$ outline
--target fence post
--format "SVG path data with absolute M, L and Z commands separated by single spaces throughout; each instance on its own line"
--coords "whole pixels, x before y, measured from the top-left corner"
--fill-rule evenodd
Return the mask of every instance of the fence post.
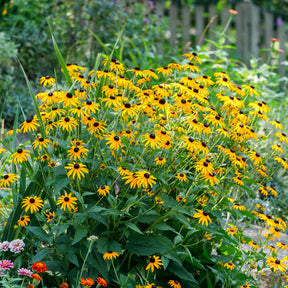
M 248 65 L 249 64 L 250 54 L 250 37 L 251 19 L 250 15 L 251 7 L 252 4 L 249 2 L 244 2 L 246 3 L 241 3 L 237 4 L 236 9 L 238 12 L 238 14 L 236 18 L 236 32 L 237 36 L 236 41 L 236 50 L 238 54 L 242 57 L 244 63 Z
M 184 49 L 188 47 L 186 46 L 190 46 L 191 40 L 190 32 L 191 24 L 191 14 L 190 7 L 185 5 L 186 6 L 182 6 L 182 44 Z
M 251 28 L 251 52 L 254 57 L 257 58 L 259 57 L 259 50 L 260 28 L 260 9 L 258 6 L 251 4 Z
M 162 23 L 163 19 L 164 11 L 164 5 L 165 5 L 164 1 L 160 0 L 158 0 L 156 3 L 156 8 L 158 19 L 158 27 L 160 27 Z M 159 37 L 161 38 L 157 41 L 157 48 L 156 46 L 157 52 L 161 55 L 163 55 L 163 44 L 164 46 L 163 40 L 164 42 L 163 37 Z
M 216 28 L 217 30 L 217 9 L 216 5 L 209 5 L 208 9 L 209 15 L 209 21 L 211 21 L 213 17 L 213 21 L 210 23 L 209 32 L 209 39 L 213 41 L 216 41 L 217 39 Z M 212 50 L 214 50 L 215 47 L 213 46 Z
M 230 17 L 229 8 L 228 6 L 224 6 L 221 11 L 221 32 L 223 32 Z M 229 37 L 230 37 L 230 30 L 231 22 L 228 28 L 227 26 L 227 30 L 225 31 L 225 35 Z M 229 44 L 229 42 L 227 38 L 225 38 L 225 44 Z
M 196 45 L 201 45 L 200 41 L 202 33 L 203 33 L 204 29 L 204 16 L 203 18 L 204 12 L 204 6 L 197 6 L 195 7 L 196 23 Z
M 172 0 L 170 8 L 169 16 L 169 20 L 170 32 L 171 33 L 170 38 L 170 47 L 175 48 L 176 44 L 177 36 L 177 27 L 178 11 L 178 7 L 177 0 Z
M 278 16 L 276 21 L 277 27 L 277 37 L 280 41 L 280 49 L 284 51 L 284 52 L 280 54 L 279 59 L 279 63 L 278 72 L 280 76 L 281 77 L 285 76 L 286 66 L 280 63 L 284 61 L 285 61 L 286 57 L 285 56 L 285 47 L 286 37 L 285 28 L 285 24 L 282 19 L 282 18 Z
M 269 49 L 269 51 L 266 51 L 265 55 L 265 59 L 267 60 L 269 56 L 270 53 L 271 43 L 270 39 L 273 37 L 273 16 L 270 12 L 266 11 L 265 11 L 264 15 L 264 19 L 265 29 L 264 27 L 265 47 L 267 49 Z

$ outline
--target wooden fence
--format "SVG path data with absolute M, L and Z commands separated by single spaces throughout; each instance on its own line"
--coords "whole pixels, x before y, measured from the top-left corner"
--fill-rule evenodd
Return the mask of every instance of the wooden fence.
M 229 10 L 231 7 L 223 7 L 219 13 L 215 5 L 204 6 L 198 5 L 178 4 L 182 1 L 174 0 L 154 0 L 159 21 L 158 25 L 162 24 L 164 20 L 169 21 L 168 41 L 171 47 L 175 48 L 200 45 L 204 44 L 206 39 L 217 41 L 217 35 L 216 31 L 221 32 L 226 25 L 230 15 Z M 281 16 L 264 10 L 250 2 L 249 0 L 245 1 L 236 5 L 235 10 L 239 13 L 233 17 L 233 21 L 230 24 L 225 35 L 229 35 L 233 30 L 233 37 L 237 55 L 248 65 L 252 55 L 257 58 L 266 56 L 259 51 L 271 48 L 271 38 L 275 38 L 280 39 L 280 49 L 284 51 L 280 58 L 280 62 L 286 61 L 286 53 L 285 44 L 287 40 L 285 23 L 282 20 Z M 157 48 L 159 53 L 163 53 L 164 42 L 159 42 Z M 285 65 L 280 65 L 279 72 L 282 76 L 285 75 Z M 164 8 L 170 5 L 170 9 Z M 125 0 L 129 2 L 134 0 Z

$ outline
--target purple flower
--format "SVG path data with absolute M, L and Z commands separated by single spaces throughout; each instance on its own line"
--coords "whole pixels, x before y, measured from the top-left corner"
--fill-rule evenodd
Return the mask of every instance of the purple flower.
M 3 251 L 7 251 L 9 249 L 10 243 L 7 241 L 3 241 L 5 242 L 1 242 L 0 245 L 0 250 Z
M 150 9 L 153 9 L 154 7 L 154 2 L 153 1 L 149 1 Z
M 0 261 L 0 270 L 9 270 L 9 269 L 14 267 L 13 261 L 12 263 L 10 260 L 2 260 L 4 261 Z
M 17 239 L 10 242 L 10 247 L 9 247 L 11 251 L 12 252 L 16 254 L 19 253 L 24 250 L 25 244 L 21 239 Z
M 143 20 L 144 23 L 149 24 L 149 22 L 148 18 L 144 17 Z
M 283 21 L 281 17 L 277 17 L 276 21 L 276 25 L 279 26 L 281 26 L 283 23 Z
M 31 275 L 34 273 L 30 270 L 25 268 L 21 268 L 17 270 L 18 274 L 18 275 L 22 275 L 26 276 L 31 277 Z

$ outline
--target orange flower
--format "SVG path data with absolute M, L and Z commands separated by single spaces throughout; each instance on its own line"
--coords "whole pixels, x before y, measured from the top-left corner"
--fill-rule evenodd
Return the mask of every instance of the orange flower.
M 95 283 L 91 278 L 87 278 L 86 280 L 83 278 L 81 278 L 81 280 L 80 284 L 83 284 L 85 288 L 86 287 L 90 287 Z
M 230 9 L 229 12 L 231 15 L 237 15 L 238 13 L 236 10 Z
M 46 264 L 42 262 L 34 262 L 32 266 L 33 271 L 34 270 L 38 273 L 45 272 L 47 269 Z
M 32 278 L 37 280 L 41 281 L 41 279 L 42 279 L 40 275 L 36 273 L 35 273 L 31 275 Z
M 60 288 L 69 288 L 68 284 L 65 282 L 60 284 Z
M 33 284 L 28 284 L 27 288 L 34 288 Z
M 106 286 L 108 285 L 106 280 L 100 277 L 98 277 L 95 281 L 99 284 L 104 287 L 108 287 Z

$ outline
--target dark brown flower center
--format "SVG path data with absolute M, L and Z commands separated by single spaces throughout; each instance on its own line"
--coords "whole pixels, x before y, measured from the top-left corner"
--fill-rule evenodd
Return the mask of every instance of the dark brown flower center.
M 63 201 L 64 199 L 64 202 L 69 202 L 70 200 L 70 198 L 68 197 L 64 197 Z
M 33 198 L 32 197 L 29 201 L 31 204 L 35 203 L 35 199 Z
M 80 165 L 76 163 L 75 165 L 74 163 L 74 169 L 79 169 L 80 167 Z

